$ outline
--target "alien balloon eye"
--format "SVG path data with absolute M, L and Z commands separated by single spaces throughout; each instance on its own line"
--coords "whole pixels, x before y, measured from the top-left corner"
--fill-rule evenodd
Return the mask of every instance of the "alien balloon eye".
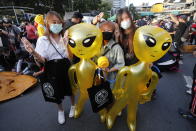
M 146 43 L 149 47 L 154 47 L 156 45 L 156 41 L 153 37 L 145 35 L 143 35 L 144 39 Z
M 89 37 L 83 40 L 83 46 L 86 47 L 90 47 L 93 43 L 96 37 L 97 36 L 91 36 L 93 37 Z
M 69 38 L 68 44 L 73 48 L 76 46 L 75 41 Z
M 164 44 L 163 42 L 162 49 L 163 51 L 169 48 L 171 44 L 171 42 L 165 42 Z

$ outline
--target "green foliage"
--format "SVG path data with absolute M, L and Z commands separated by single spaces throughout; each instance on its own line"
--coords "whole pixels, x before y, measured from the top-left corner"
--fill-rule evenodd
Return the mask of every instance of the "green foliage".
M 110 12 L 108 11 L 110 11 L 112 7 L 112 3 L 111 3 L 107 1 L 103 1 L 97 6 L 99 7 L 99 11 L 104 12 L 104 18 L 106 19 L 110 17 Z
M 99 5 L 98 7 L 98 5 L 102 2 L 99 0 L 72 0 L 73 2 L 73 10 L 79 10 L 81 12 L 88 12 L 92 10 L 98 10 Z
M 81 12 L 88 12 L 93 10 L 97 10 L 105 12 L 107 17 L 107 10 L 108 12 L 111 8 L 111 4 L 110 4 L 107 2 L 103 2 L 100 0 L 0 0 L 0 5 L 3 6 L 13 6 L 11 5 L 18 6 L 34 8 L 34 12 L 30 12 L 36 14 L 40 13 L 42 14 L 47 12 L 50 10 L 54 10 L 61 14 L 62 16 L 65 12 L 66 11 L 73 11 L 78 10 Z

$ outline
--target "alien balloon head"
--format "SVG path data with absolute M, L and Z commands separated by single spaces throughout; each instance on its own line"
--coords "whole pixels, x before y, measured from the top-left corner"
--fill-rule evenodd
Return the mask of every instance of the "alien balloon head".
M 69 28 L 68 32 L 69 42 L 68 40 L 69 47 L 72 53 L 78 57 L 84 59 L 88 59 L 93 57 L 100 52 L 102 41 L 102 34 L 100 30 L 95 26 L 90 24 L 84 23 L 79 24 L 75 25 L 70 28 Z
M 141 61 L 149 62 L 153 62 L 159 59 L 166 54 L 166 53 L 169 49 L 171 45 L 172 39 L 169 33 L 163 29 L 158 27 L 152 26 L 143 26 L 136 30 L 134 37 L 134 42 L 133 40 L 134 46 L 134 51 L 137 58 Z

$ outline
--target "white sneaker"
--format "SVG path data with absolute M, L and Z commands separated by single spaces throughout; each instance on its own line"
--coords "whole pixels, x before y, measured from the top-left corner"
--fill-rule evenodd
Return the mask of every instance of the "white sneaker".
M 192 90 L 190 89 L 185 92 L 191 95 L 192 94 Z
M 182 60 L 181 60 L 179 60 L 179 64 L 181 64 L 182 66 L 183 62 Z
M 187 88 L 191 89 L 192 87 L 192 85 L 188 84 L 184 86 L 188 87 Z
M 58 113 L 58 123 L 60 124 L 64 124 L 65 122 L 65 120 L 64 111 L 59 110 Z
M 69 118 L 70 118 L 74 117 L 75 107 L 76 106 L 71 106 L 70 113 L 69 114 Z
M 191 89 L 192 87 L 193 80 L 191 76 L 188 76 L 184 75 L 184 78 L 186 83 L 186 87 Z

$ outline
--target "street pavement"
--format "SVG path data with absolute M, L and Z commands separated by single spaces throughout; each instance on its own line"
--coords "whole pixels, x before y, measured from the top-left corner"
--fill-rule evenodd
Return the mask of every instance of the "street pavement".
M 105 125 L 101 123 L 98 114 L 93 113 L 90 105 L 89 101 L 86 103 L 84 111 L 80 118 L 76 119 L 68 118 L 68 115 L 70 107 L 70 100 L 67 96 L 64 102 L 66 121 L 65 125 L 59 125 L 57 122 L 57 110 L 56 105 L 49 103 L 45 102 L 42 95 L 41 90 L 39 86 L 36 86 L 26 91 L 26 92 L 22 95 L 10 100 L 0 103 L 0 131 L 108 131 Z M 139 106 L 137 116 L 137 131 L 196 131 L 196 122 L 182 118 L 177 112 L 178 108 L 182 108 L 187 109 L 191 98 L 191 96 L 185 93 L 188 87 L 185 87 L 186 83 L 183 76 L 192 76 L 192 71 L 194 64 L 196 60 L 191 54 L 185 54 L 184 56 L 183 63 L 180 68 L 179 72 L 170 72 L 164 73 L 157 87 L 157 99 L 153 101 Z M 126 122 L 126 110 L 124 110 L 121 116 L 117 118 L 115 124 L 111 130 L 112 131 L 129 131 Z

